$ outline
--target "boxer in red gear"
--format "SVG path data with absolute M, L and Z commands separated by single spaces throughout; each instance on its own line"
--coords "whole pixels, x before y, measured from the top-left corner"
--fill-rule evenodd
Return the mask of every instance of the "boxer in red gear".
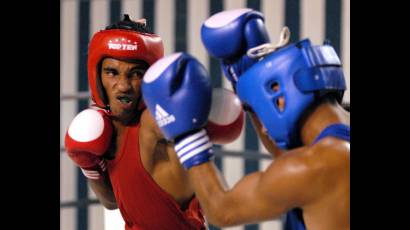
M 142 97 L 140 87 L 143 76 L 147 68 L 157 60 L 163 56 L 163 47 L 161 38 L 146 31 L 144 23 L 132 22 L 126 14 L 123 21 L 118 22 L 95 34 L 90 42 L 88 55 L 88 75 L 92 97 L 95 106 L 105 110 L 112 123 L 112 138 L 108 149 L 102 156 L 90 154 L 81 157 L 92 156 L 94 162 L 98 162 L 94 158 L 103 158 L 107 165 L 106 170 L 92 170 L 92 177 L 87 176 L 89 184 L 103 206 L 108 209 L 119 209 L 124 220 L 126 230 L 158 229 L 171 230 L 193 230 L 206 228 L 205 221 L 200 207 L 189 182 L 187 173 L 179 163 L 174 152 L 172 144 L 165 141 L 151 114 L 145 108 Z M 80 167 L 75 158 L 79 154 L 69 154 Z

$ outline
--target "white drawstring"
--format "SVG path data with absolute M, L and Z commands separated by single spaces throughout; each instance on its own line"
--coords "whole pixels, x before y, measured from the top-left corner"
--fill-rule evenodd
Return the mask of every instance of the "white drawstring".
M 266 43 L 255 47 L 250 49 L 247 51 L 247 55 L 251 58 L 259 58 L 263 57 L 288 44 L 290 37 L 290 31 L 288 27 L 284 27 L 281 31 L 280 35 L 280 39 L 278 43 L 274 45 L 275 44 Z

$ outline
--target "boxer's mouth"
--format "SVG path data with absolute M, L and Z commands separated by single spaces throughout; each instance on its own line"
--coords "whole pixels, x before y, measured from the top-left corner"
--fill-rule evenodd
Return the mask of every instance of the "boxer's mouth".
M 132 103 L 132 98 L 128 96 L 118 96 L 117 99 L 118 101 L 119 99 L 120 103 L 124 104 L 128 104 Z

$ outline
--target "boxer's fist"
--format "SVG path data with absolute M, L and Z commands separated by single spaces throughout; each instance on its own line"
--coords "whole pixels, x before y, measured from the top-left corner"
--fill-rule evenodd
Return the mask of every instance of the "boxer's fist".
M 87 178 L 94 179 L 100 179 L 102 172 L 106 170 L 105 161 L 102 157 L 109 147 L 111 142 L 112 132 L 112 124 L 105 111 L 101 110 L 87 109 L 78 114 L 73 120 L 69 126 L 65 138 L 65 147 L 68 154 L 75 164 L 80 167 Z
M 212 144 L 204 128 L 207 122 L 210 111 L 212 95 L 210 79 L 204 66 L 193 57 L 185 53 L 177 53 L 165 57 L 159 60 L 149 68 L 143 78 L 142 89 L 143 96 L 148 109 L 153 114 L 158 125 L 166 139 L 175 141 L 175 149 L 182 164 L 186 169 L 202 163 L 208 161 L 212 155 Z
M 248 57 L 246 53 L 250 49 L 265 43 L 269 43 L 269 37 L 265 27 L 263 15 L 259 12 L 246 8 L 220 12 L 212 16 L 204 22 L 201 28 L 201 38 L 203 43 L 209 54 L 221 60 L 222 68 L 226 77 L 230 80 L 235 90 L 236 83 L 241 74 L 247 70 L 252 65 L 257 62 L 257 59 Z
M 211 109 L 206 128 L 207 132 L 212 142 L 216 144 L 227 144 L 237 139 L 241 133 L 244 125 L 244 112 L 241 103 L 239 99 L 232 91 L 222 88 L 213 88 Z

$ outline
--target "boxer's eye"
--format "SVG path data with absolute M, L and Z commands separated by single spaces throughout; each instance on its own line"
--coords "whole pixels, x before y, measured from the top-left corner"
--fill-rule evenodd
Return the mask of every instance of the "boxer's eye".
M 273 84 L 272 82 L 271 88 L 274 92 L 278 92 L 280 87 L 278 82 L 274 82 Z
M 142 69 L 132 69 L 134 70 L 130 71 L 129 76 L 130 78 L 135 79 L 142 79 L 142 78 L 144 75 L 146 71 Z
M 104 68 L 104 70 L 103 70 L 105 75 L 110 76 L 114 76 L 118 74 L 118 71 L 112 68 Z

